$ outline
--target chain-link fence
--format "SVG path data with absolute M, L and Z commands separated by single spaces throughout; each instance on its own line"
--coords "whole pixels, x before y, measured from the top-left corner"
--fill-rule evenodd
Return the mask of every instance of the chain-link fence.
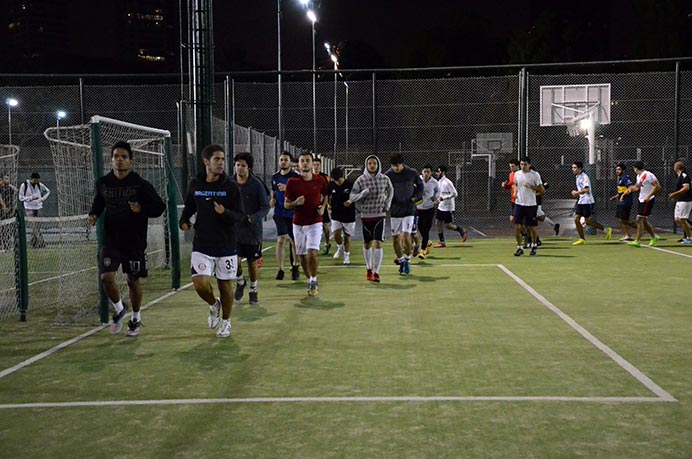
M 457 217 L 475 235 L 509 235 L 509 194 L 500 185 L 507 177 L 509 160 L 525 153 L 550 186 L 543 203 L 549 217 L 571 231 L 574 179 L 570 166 L 575 159 L 588 163 L 588 145 L 585 137 L 570 137 L 563 126 L 542 127 L 539 122 L 540 86 L 609 83 L 611 87 L 611 123 L 597 126 L 595 164 L 588 166 L 596 201 L 596 216 L 603 224 L 616 226 L 614 204 L 607 200 L 615 191 L 614 164 L 642 160 L 658 178 L 663 188 L 652 219 L 655 226 L 673 231 L 673 204 L 664 198 L 675 186 L 674 160 L 691 161 L 692 138 L 692 59 L 603 64 L 593 72 L 593 64 L 528 68 L 510 67 L 367 71 L 338 74 L 335 81 L 333 71 L 318 72 L 313 106 L 311 74 L 303 72 L 284 73 L 280 104 L 275 72 L 220 76 L 214 86 L 212 141 L 226 146 L 231 171 L 233 154 L 244 151 L 254 154 L 254 173 L 268 184 L 282 149 L 294 154 L 309 149 L 324 156 L 323 167 L 327 174 L 334 163 L 345 168 L 352 179 L 362 172 L 365 156 L 375 153 L 387 164 L 387 154 L 400 151 L 408 165 L 419 170 L 425 164 L 449 166 L 448 176 L 458 188 Z M 0 100 L 17 99 L 17 106 L 6 105 L 8 123 L 0 123 L 0 143 L 11 142 L 21 149 L 10 181 L 16 186 L 37 171 L 43 183 L 56 192 L 56 170 L 43 132 L 50 126 L 83 124 L 94 114 L 168 130 L 172 133 L 176 187 L 181 198 L 190 177 L 196 173 L 196 147 L 190 106 L 184 102 L 188 92 L 172 76 L 91 76 L 80 79 L 65 77 L 24 77 L 0 75 Z M 60 196 L 53 194 L 44 202 L 44 217 L 57 216 Z M 65 110 L 67 117 L 59 120 L 56 111 Z M 279 130 L 279 105 L 283 122 Z

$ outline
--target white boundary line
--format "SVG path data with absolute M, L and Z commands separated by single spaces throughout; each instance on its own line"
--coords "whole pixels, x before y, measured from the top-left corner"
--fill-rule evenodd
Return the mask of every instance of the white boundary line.
M 692 255 L 685 254 L 657 247 L 653 247 L 646 245 L 642 245 L 642 247 L 667 253 L 671 254 L 688 258 L 692 258 Z
M 14 366 L 6 369 L 0 372 L 0 379 L 13 373 L 27 366 L 52 355 L 59 351 L 88 337 L 104 329 L 109 324 L 102 324 L 78 336 L 57 345 Z M 141 307 L 142 310 L 147 308 L 174 295 L 183 290 L 193 285 L 192 283 L 188 283 L 177 290 L 168 293 L 147 303 Z
M 17 404 L 0 404 L 0 409 L 24 409 L 47 408 L 117 406 L 178 405 L 273 403 L 320 403 L 357 402 L 361 403 L 382 402 L 386 403 L 409 402 L 534 402 L 575 402 L 598 403 L 659 403 L 665 401 L 658 397 L 578 397 L 556 396 L 418 396 L 395 396 L 393 397 L 280 397 L 236 398 L 188 399 L 136 400 L 90 401 L 60 402 L 49 402 Z
M 496 266 L 511 278 L 546 307 L 554 313 L 592 344 L 600 350 L 652 392 L 658 396 L 662 401 L 673 402 L 677 401 L 674 397 L 659 386 L 630 363 L 601 341 L 590 333 L 570 317 L 559 309 L 520 278 L 503 265 L 499 264 Z

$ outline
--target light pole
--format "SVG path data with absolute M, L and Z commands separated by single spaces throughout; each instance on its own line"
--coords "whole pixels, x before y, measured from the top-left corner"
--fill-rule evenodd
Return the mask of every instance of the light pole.
M 14 107 L 18 106 L 18 101 L 13 98 L 9 98 L 5 100 L 8 107 L 8 129 L 9 145 L 12 145 L 12 134 L 11 113 L 11 109 Z
M 333 108 L 334 120 L 334 130 L 333 149 L 333 153 L 335 161 L 335 165 L 337 163 L 336 159 L 337 155 L 337 81 L 338 59 L 337 55 L 332 51 L 332 46 L 328 43 L 324 43 L 324 46 L 332 61 L 334 66 L 334 88 L 333 92 L 334 96 Z
M 312 100 L 313 122 L 313 153 L 316 153 L 316 144 L 317 140 L 316 127 L 316 77 L 315 70 L 316 72 L 315 51 L 315 40 L 316 36 L 315 29 L 315 24 L 317 21 L 316 13 L 312 10 L 310 8 L 307 12 L 307 18 L 311 21 L 312 39 Z
M 279 154 L 283 151 L 283 131 L 282 108 L 282 78 L 281 69 L 282 71 L 281 62 L 281 0 L 277 0 L 277 73 L 278 95 L 278 126 Z
M 60 120 L 65 118 L 67 114 L 64 110 L 58 110 L 56 113 L 56 128 L 58 128 L 59 130 L 60 124 Z

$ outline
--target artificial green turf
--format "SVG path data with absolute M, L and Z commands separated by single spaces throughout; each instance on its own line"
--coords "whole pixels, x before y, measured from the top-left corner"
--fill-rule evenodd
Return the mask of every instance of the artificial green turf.
M 688 288 L 690 259 L 648 249 L 633 249 L 619 243 L 594 240 L 585 246 L 572 248 L 570 239 L 548 239 L 537 257 L 513 257 L 514 245 L 509 239 L 473 241 L 434 251 L 427 260 L 414 262 L 412 277 L 398 277 L 387 244 L 382 285 L 367 284 L 359 246 L 352 248 L 352 266 L 344 267 L 330 257 L 320 257 L 320 293 L 316 299 L 307 299 L 305 282 L 275 281 L 273 256 L 267 254 L 261 276 L 259 307 L 242 302 L 234 308 L 232 339 L 220 340 L 206 326 L 206 308 L 192 291 L 185 291 L 143 312 L 143 334 L 135 340 L 102 332 L 0 380 L 0 403 L 208 398 L 402 396 L 512 396 L 655 397 L 645 387 L 494 266 L 460 266 L 464 264 L 502 264 L 676 398 L 674 403 L 611 403 L 530 401 L 414 402 L 330 402 L 20 409 L 0 410 L 0 436 L 5 457 L 507 457 L 688 457 L 692 456 L 691 313 Z M 37 350 L 21 329 L 1 324 L 4 340 L 2 363 L 7 366 Z M 35 326 L 36 342 L 47 344 L 46 332 Z

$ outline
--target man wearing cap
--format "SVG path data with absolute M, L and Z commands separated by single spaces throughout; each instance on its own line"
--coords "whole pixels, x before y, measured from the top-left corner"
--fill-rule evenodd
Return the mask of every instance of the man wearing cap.
M 47 199 L 50 194 L 50 190 L 42 183 L 40 183 L 40 175 L 36 172 L 32 172 L 30 179 L 25 181 L 19 188 L 19 199 L 24 205 L 26 217 L 38 217 L 43 206 L 43 202 Z M 28 226 L 32 229 L 31 237 L 29 242 L 32 247 L 44 247 L 45 245 L 40 229 L 40 223 L 36 222 L 29 222 Z

